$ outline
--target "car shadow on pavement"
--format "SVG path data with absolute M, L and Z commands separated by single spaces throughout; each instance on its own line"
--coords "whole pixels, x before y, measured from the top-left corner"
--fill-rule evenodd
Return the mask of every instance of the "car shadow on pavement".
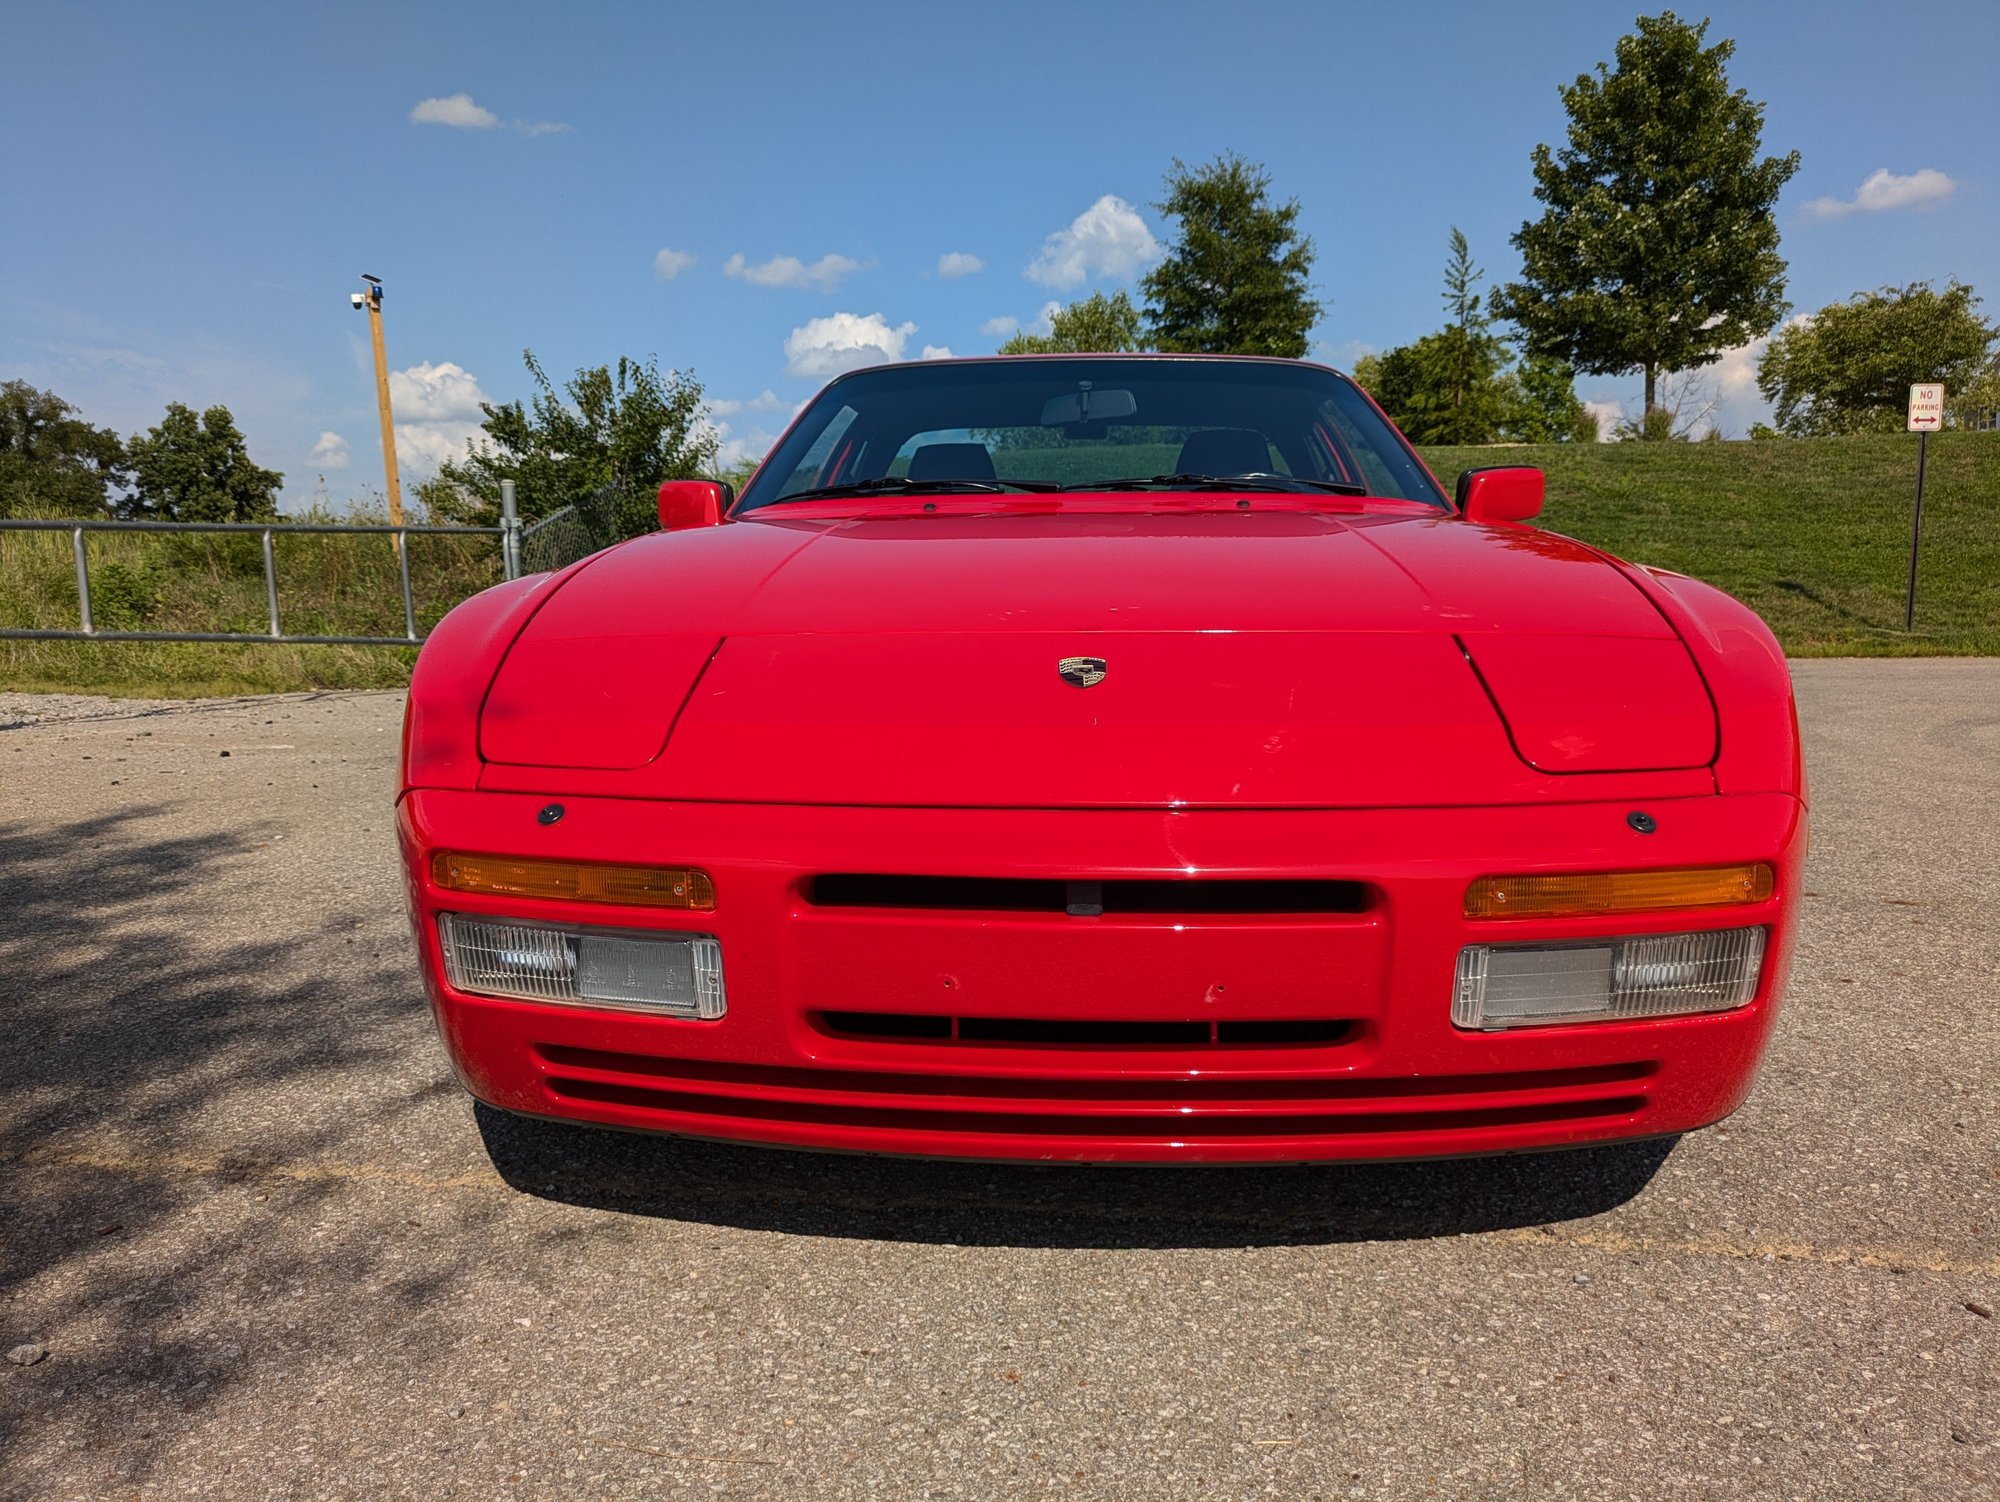
M 1430 1238 L 1535 1226 L 1602 1214 L 1637 1196 L 1657 1173 L 1679 1139 L 1667 1138 L 1554 1153 L 1379 1164 L 1144 1168 L 992 1164 L 801 1152 L 621 1133 L 521 1117 L 475 1104 L 476 1122 L 493 1165 L 511 1187 L 546 1200 L 605 1211 L 796 1235 L 1026 1248 L 1161 1249 L 1248 1247 Z

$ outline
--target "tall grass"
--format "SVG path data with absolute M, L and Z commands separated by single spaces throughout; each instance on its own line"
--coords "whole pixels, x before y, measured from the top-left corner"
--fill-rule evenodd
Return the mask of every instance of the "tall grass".
M 1764 615 L 1794 655 L 2000 654 L 2000 433 L 1951 432 L 1932 437 L 1916 630 L 1902 630 L 1902 606 L 1916 444 L 1902 435 L 1750 443 L 1570 445 L 1429 450 L 1425 456 L 1448 483 L 1459 468 L 1504 463 L 1540 464 L 1549 475 L 1545 525 L 1632 559 L 1697 575 L 1739 596 Z M 0 641 L 0 688 L 74 689 L 145 697 L 402 686 L 416 655 L 409 648 Z M 89 539 L 95 621 L 103 628 L 263 632 L 267 628 L 260 548 L 257 537 L 94 534 Z M 283 626 L 299 634 L 402 634 L 403 624 L 395 555 L 386 537 L 281 537 L 276 544 Z M 0 626 L 75 626 L 78 620 L 68 535 L 0 532 Z M 413 537 L 409 543 L 419 630 L 426 630 L 452 605 L 501 577 L 496 538 Z M 1165 447 L 1156 455 L 1124 454 L 1119 461 L 1139 474 L 1173 467 Z M 381 521 L 379 509 L 340 515 L 320 507 L 314 521 Z M 1061 451 L 1049 451 L 1050 478 L 1084 479 L 1059 470 Z
M 1903 626 L 1917 439 L 1903 434 L 1753 442 L 1580 444 L 1427 450 L 1424 457 L 1448 484 L 1462 467 L 1516 463 L 1542 466 L 1547 474 L 1547 505 L 1538 525 L 1593 543 L 1630 560 L 1695 575 L 1744 600 L 1764 617 L 1795 656 L 2000 654 L 2000 432 L 1951 431 L 1930 436 L 1915 630 Z
M 410 648 L 192 643 L 36 642 L 0 641 L 0 686 L 175 696 L 317 688 L 393 687 L 406 683 L 415 654 Z M 269 627 L 260 540 L 255 534 L 85 533 L 97 629 L 264 633 Z M 296 635 L 404 635 L 397 555 L 385 535 L 280 535 L 273 536 L 282 629 Z M 74 628 L 80 624 L 70 537 L 67 532 L 0 531 L 0 627 Z M 501 579 L 497 538 L 417 535 L 408 538 L 413 601 L 420 636 L 457 602 Z M 285 520 L 378 525 L 386 518 L 366 508 L 343 515 L 319 507 Z

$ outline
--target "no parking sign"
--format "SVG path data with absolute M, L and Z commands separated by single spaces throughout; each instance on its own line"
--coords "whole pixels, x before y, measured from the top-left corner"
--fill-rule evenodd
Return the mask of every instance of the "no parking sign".
M 1941 383 L 1917 383 L 1910 387 L 1906 430 L 1919 434 L 1919 449 L 1906 600 L 1905 630 L 1911 630 L 1913 626 L 1920 540 L 1927 434 L 1942 429 L 1945 401 L 1945 390 Z
M 1944 386 L 1936 383 L 1921 383 L 1911 385 L 1909 392 L 1907 431 L 1921 433 L 1941 430 L 1945 399 Z

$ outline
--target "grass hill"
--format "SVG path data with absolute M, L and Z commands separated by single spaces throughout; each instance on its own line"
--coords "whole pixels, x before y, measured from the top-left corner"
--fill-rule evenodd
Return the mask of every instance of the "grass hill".
M 1564 445 L 1427 450 L 1426 458 L 1448 485 L 1462 468 L 1509 463 L 1540 465 L 1549 475 L 1544 525 L 1628 558 L 1702 577 L 1758 609 L 1794 656 L 2000 654 L 2000 433 L 1951 432 L 1931 439 L 1916 630 L 1901 629 L 1916 445 L 1907 435 L 1733 443 Z M 186 644 L 0 642 L 0 687 L 164 696 L 401 685 L 415 656 L 409 649 Z M 242 540 L 104 538 L 93 542 L 101 622 L 169 629 L 261 629 L 262 573 Z M 321 631 L 394 631 L 400 623 L 390 556 L 380 543 L 313 539 L 280 544 L 288 626 Z M 65 536 L 33 537 L 0 533 L 0 624 L 74 623 L 73 578 Z M 411 549 L 422 624 L 497 576 L 490 545 L 420 539 Z
M 1687 444 L 1593 444 L 1426 450 L 1425 459 L 1448 485 L 1462 468 L 1507 463 L 1537 464 L 1548 476 L 1548 500 L 1540 524 L 1632 560 L 1698 576 L 1756 608 L 1794 656 L 2000 654 L 2000 433 L 1948 432 L 1930 438 L 1915 631 L 1902 631 L 1917 440 L 1909 435 Z

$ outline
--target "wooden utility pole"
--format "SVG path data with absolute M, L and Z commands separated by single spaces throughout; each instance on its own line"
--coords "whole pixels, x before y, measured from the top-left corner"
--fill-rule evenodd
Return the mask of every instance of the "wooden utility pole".
M 382 445 L 385 467 L 386 491 L 390 526 L 403 526 L 403 516 L 381 313 L 382 285 L 379 278 L 363 274 L 368 289 L 355 300 L 366 308 L 370 319 Z M 395 540 L 400 553 L 402 540 L 399 535 Z

